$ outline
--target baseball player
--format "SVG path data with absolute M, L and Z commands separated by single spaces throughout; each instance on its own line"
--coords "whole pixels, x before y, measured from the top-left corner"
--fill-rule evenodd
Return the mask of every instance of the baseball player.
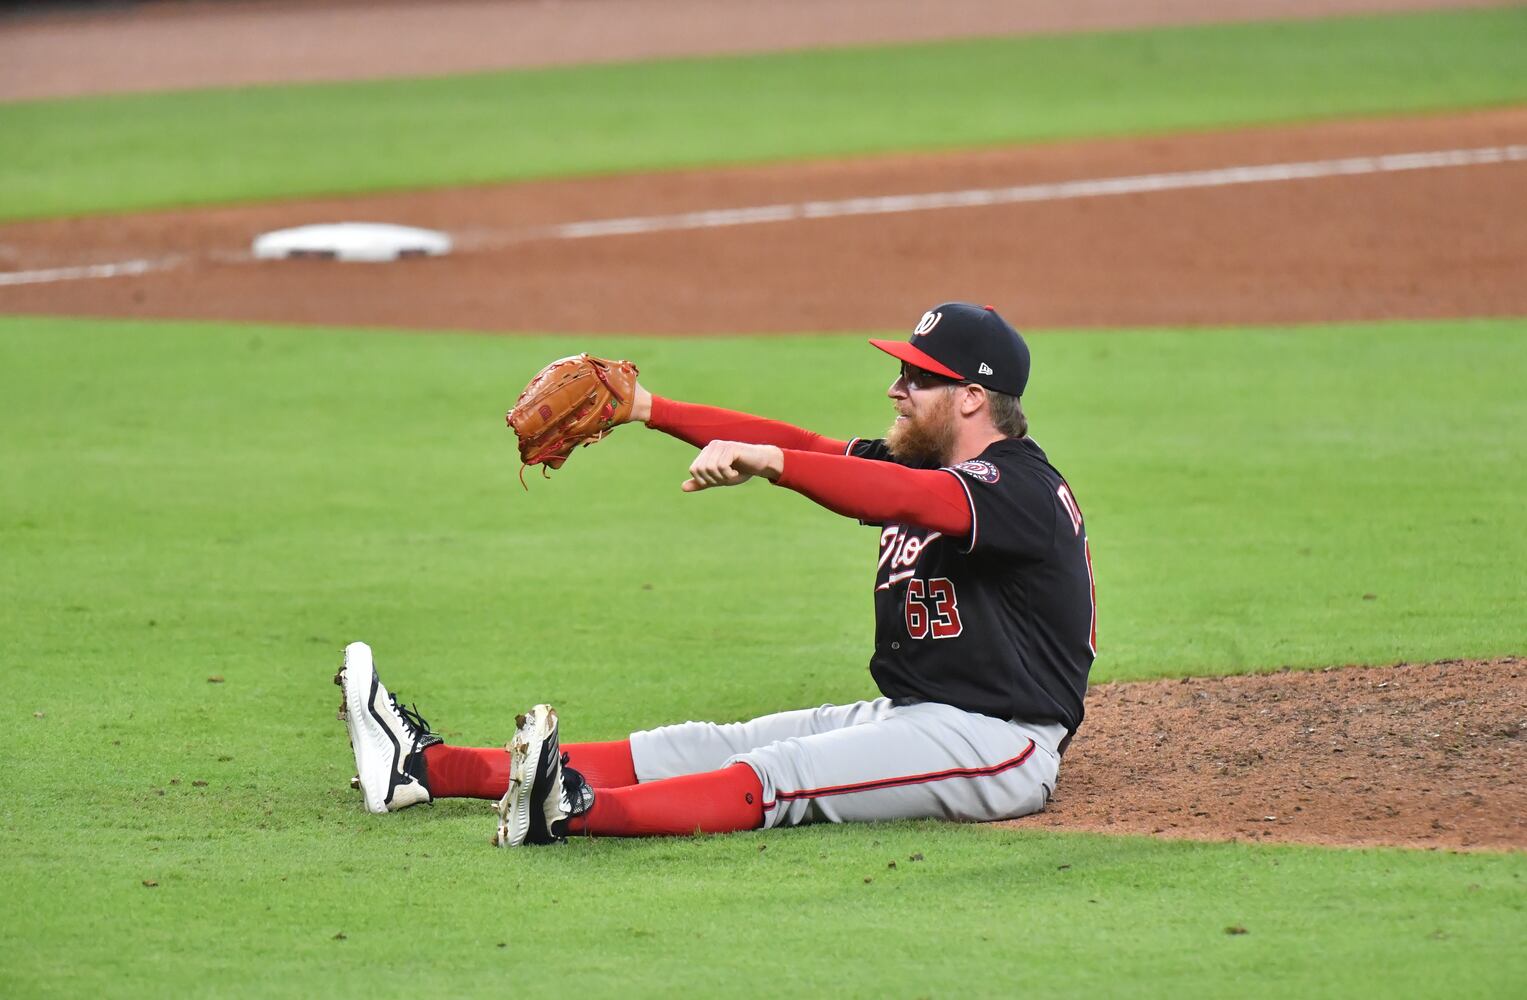
M 869 668 L 881 696 L 849 705 L 826 705 L 729 724 L 690 722 L 643 731 L 617 742 L 560 744 L 557 713 L 544 704 L 517 718 L 515 738 L 503 750 L 448 746 L 380 683 L 367 645 L 350 644 L 338 677 L 366 808 L 379 813 L 455 795 L 499 800 L 496 845 L 549 844 L 575 834 L 630 836 L 735 831 L 805 823 L 929 817 L 976 821 L 1016 818 L 1043 809 L 1054 787 L 1062 754 L 1083 720 L 1083 701 L 1096 643 L 1095 594 L 1085 520 L 1070 486 L 1028 434 L 1020 400 L 1029 378 L 1030 354 L 1022 337 L 991 308 L 954 301 L 927 311 L 906 341 L 869 341 L 901 363 L 887 393 L 897 413 L 884 439 L 840 441 L 758 416 L 653 396 L 632 379 L 629 408 L 608 421 L 645 424 L 700 448 L 682 488 L 692 494 L 762 478 L 879 531 L 874 583 L 875 633 Z

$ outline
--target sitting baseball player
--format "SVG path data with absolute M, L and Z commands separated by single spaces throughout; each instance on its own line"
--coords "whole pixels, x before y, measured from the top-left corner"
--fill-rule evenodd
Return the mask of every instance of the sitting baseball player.
M 897 414 L 884 439 L 834 440 L 778 421 L 652 395 L 637 383 L 635 365 L 580 356 L 555 362 L 536 377 L 509 416 L 526 463 L 558 468 L 571 450 L 626 422 L 645 424 L 700 448 L 682 488 L 691 493 L 762 478 L 880 531 L 874 582 L 875 634 L 869 668 L 881 697 L 848 705 L 826 705 L 729 724 L 690 722 L 643 731 L 614 742 L 560 744 L 557 712 L 541 704 L 517 719 L 517 730 L 506 748 L 450 747 L 382 685 L 367 645 L 351 643 L 337 678 L 366 808 L 379 814 L 450 796 L 499 800 L 495 845 L 554 844 L 571 835 L 642 836 L 737 831 L 797 824 L 935 817 L 969 821 L 1012 819 L 1043 809 L 1054 788 L 1062 753 L 1083 720 L 1083 701 L 1096 641 L 1095 599 L 1085 521 L 1069 485 L 1029 436 L 1020 401 L 1029 377 L 1030 354 L 1021 336 L 991 308 L 950 302 L 927 311 L 906 341 L 869 341 L 901 363 L 888 392 Z

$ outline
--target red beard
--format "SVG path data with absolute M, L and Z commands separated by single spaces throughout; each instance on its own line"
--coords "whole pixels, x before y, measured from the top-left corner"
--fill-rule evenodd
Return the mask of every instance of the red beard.
M 900 460 L 920 464 L 945 462 L 953 447 L 957 431 L 953 413 L 953 394 L 944 393 L 941 399 L 921 412 L 915 411 L 905 420 L 895 420 L 886 433 L 886 444 L 892 455 Z

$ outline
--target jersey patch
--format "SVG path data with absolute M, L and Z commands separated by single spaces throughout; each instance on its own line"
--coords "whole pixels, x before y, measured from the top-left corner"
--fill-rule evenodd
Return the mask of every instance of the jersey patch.
M 954 468 L 986 483 L 991 484 L 998 482 L 1000 478 L 1000 472 L 994 464 L 988 461 L 978 459 L 959 463 Z

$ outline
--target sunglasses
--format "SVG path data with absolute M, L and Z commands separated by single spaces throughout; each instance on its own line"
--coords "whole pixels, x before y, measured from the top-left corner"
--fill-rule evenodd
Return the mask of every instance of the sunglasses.
M 899 380 L 911 388 L 926 389 L 942 386 L 948 386 L 970 384 L 967 380 L 954 379 L 919 367 L 906 362 L 901 362 Z

